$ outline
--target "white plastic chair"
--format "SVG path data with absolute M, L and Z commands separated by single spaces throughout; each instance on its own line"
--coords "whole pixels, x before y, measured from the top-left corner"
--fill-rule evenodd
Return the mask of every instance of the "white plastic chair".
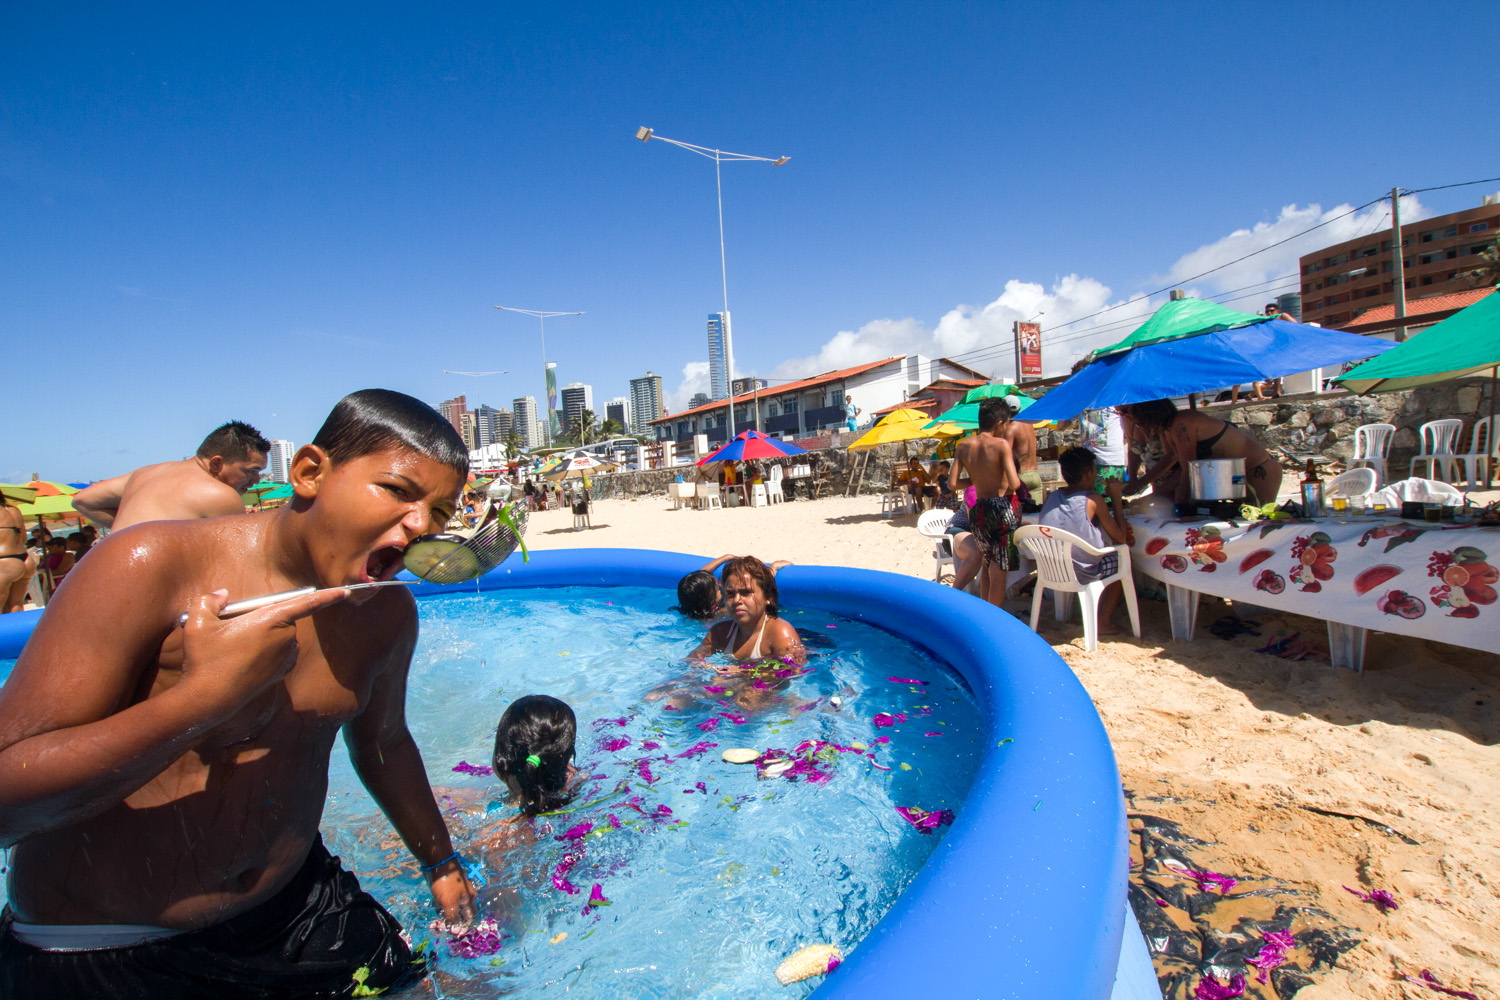
M 1358 468 L 1349 470 L 1335 477 L 1325 485 L 1324 495 L 1327 500 L 1336 497 L 1361 497 L 1375 491 L 1378 485 L 1376 472 L 1371 468 Z
M 941 583 L 943 565 L 953 566 L 956 574 L 956 562 L 952 553 L 951 538 L 945 532 L 954 515 L 954 511 L 935 509 L 924 513 L 918 518 L 917 529 L 922 535 L 935 539 L 934 557 L 936 561 L 935 574 L 935 582 Z
M 783 485 L 784 468 L 777 464 L 770 469 L 768 484 L 768 499 L 772 505 L 783 503 L 785 499 Z
M 1406 501 L 1425 502 L 1440 502 L 1448 506 L 1461 506 L 1464 502 L 1464 493 L 1453 485 L 1439 481 L 1417 478 L 1409 478 L 1389 485 L 1367 497 L 1368 504 L 1385 503 L 1388 509 L 1398 513 L 1402 503 Z
M 1372 469 L 1377 476 L 1376 489 L 1388 480 L 1387 464 L 1392 438 L 1396 430 L 1394 425 L 1387 423 L 1373 423 L 1359 426 L 1355 433 L 1355 451 L 1350 463 L 1350 469 L 1363 465 Z
M 1099 549 L 1070 532 L 1046 525 L 1023 525 L 1013 535 L 1017 546 L 1028 552 L 1035 561 L 1038 576 L 1032 603 L 1030 626 L 1035 632 L 1038 623 L 1044 589 L 1053 590 L 1055 615 L 1058 621 L 1068 621 L 1073 595 L 1082 603 L 1085 651 L 1097 649 L 1098 605 L 1103 590 L 1112 583 L 1121 581 L 1133 635 L 1139 639 L 1141 635 L 1140 618 L 1131 567 L 1129 548 L 1125 543 Z M 1111 552 L 1118 553 L 1118 566 L 1113 574 L 1103 579 L 1086 582 L 1079 582 L 1073 560 L 1074 549 L 1089 555 L 1103 556 Z
M 1481 483 L 1489 477 L 1489 473 L 1495 461 L 1500 458 L 1500 443 L 1490 439 L 1490 417 L 1478 419 L 1473 426 L 1469 450 L 1452 459 L 1459 469 L 1458 480 L 1464 482 L 1466 489 L 1471 490 L 1481 488 Z
M 1451 481 L 1456 440 L 1462 428 L 1462 421 L 1458 419 L 1442 419 L 1425 423 L 1420 427 L 1421 441 L 1421 451 L 1412 458 L 1409 470 L 1409 477 L 1415 477 L 1418 464 L 1426 464 L 1428 472 L 1427 478 Z
M 698 484 L 696 491 L 699 510 L 722 509 L 723 505 L 718 484 Z
M 752 484 L 751 491 L 751 507 L 769 506 L 770 502 L 766 485 L 763 483 Z

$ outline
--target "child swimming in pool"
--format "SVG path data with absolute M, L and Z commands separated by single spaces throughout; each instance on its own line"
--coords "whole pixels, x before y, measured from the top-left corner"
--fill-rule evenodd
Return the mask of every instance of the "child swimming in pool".
M 681 578 L 678 584 L 678 605 L 676 609 L 688 617 L 703 621 L 712 620 L 720 614 L 723 596 L 714 572 L 737 557 L 733 555 L 723 555 Z M 768 565 L 773 577 L 783 567 L 793 564 L 787 560 L 779 560 Z
M 743 669 L 740 664 L 754 664 L 769 659 L 789 658 L 799 664 L 806 664 L 806 652 L 794 628 L 778 616 L 778 597 L 774 570 L 758 559 L 746 556 L 733 558 L 722 565 L 721 588 L 724 609 L 730 618 L 711 626 L 699 647 L 690 654 L 690 659 L 701 660 L 716 653 L 726 652 L 740 663 L 720 670 L 724 673 L 741 673 Z
M 570 785 L 577 773 L 572 763 L 575 754 L 576 718 L 570 706 L 558 699 L 544 695 L 528 695 L 516 700 L 503 713 L 497 727 L 492 763 L 497 777 L 509 790 L 507 804 L 520 806 L 518 818 L 530 818 L 562 807 L 571 796 Z

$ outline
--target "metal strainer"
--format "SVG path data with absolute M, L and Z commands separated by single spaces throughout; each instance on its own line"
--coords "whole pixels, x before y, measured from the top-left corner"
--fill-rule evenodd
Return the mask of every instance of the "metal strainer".
M 403 560 L 405 568 L 424 581 L 439 584 L 454 584 L 472 580 L 496 568 L 519 546 L 525 558 L 527 554 L 521 536 L 527 527 L 528 513 L 524 503 L 502 504 L 490 500 L 476 526 L 467 533 L 441 533 L 421 536 L 408 545 Z

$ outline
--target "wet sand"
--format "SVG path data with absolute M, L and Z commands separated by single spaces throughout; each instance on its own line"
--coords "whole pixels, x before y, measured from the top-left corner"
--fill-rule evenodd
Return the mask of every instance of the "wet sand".
M 1313 906 L 1358 942 L 1296 995 L 1303 1000 L 1440 996 L 1398 979 L 1429 968 L 1444 984 L 1490 997 L 1500 992 L 1500 822 L 1494 805 L 1500 788 L 1500 655 L 1372 633 L 1362 676 L 1315 661 L 1292 662 L 1253 652 L 1278 632 L 1298 632 L 1313 648 L 1327 652 L 1323 622 L 1280 614 L 1258 618 L 1263 635 L 1220 640 L 1206 630 L 1228 607 L 1205 601 L 1195 642 L 1172 642 L 1164 603 L 1144 600 L 1143 638 L 1107 637 L 1095 653 L 1084 653 L 1080 625 L 1056 623 L 1044 605 L 1041 632 L 1070 665 L 1093 698 L 1113 741 L 1131 810 L 1170 820 L 1201 842 L 1202 863 L 1243 880 L 1240 892 L 1275 883 L 1288 888 L 1288 901 Z M 932 542 L 915 531 L 915 517 L 884 518 L 874 496 L 717 511 L 673 510 L 663 497 L 597 502 L 593 530 L 573 531 L 566 510 L 534 514 L 527 539 L 533 548 L 642 547 L 714 555 L 732 552 L 801 563 L 861 567 L 933 579 Z M 1387 914 L 1345 891 L 1391 889 L 1401 908 Z M 1025 616 L 1030 601 L 1016 601 L 1008 609 Z

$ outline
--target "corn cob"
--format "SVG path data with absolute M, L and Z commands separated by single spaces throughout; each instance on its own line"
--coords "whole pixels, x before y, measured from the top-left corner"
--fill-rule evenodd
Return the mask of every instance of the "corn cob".
M 806 946 L 784 959 L 775 970 L 776 977 L 783 986 L 828 973 L 842 961 L 842 956 L 836 945 L 820 944 Z

